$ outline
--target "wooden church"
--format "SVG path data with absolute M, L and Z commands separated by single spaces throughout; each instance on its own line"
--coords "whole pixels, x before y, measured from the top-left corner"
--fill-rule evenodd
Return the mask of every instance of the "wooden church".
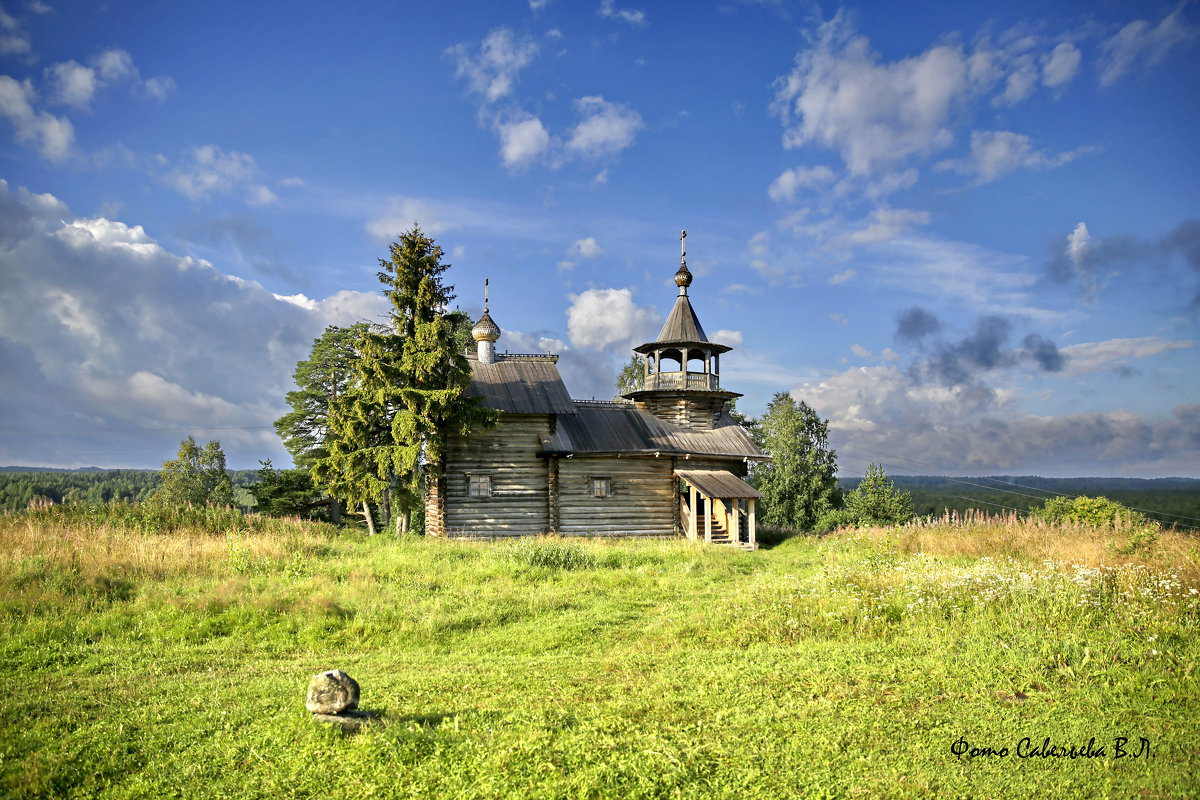
M 426 532 L 438 536 L 511 536 L 550 533 L 565 535 L 670 537 L 680 536 L 755 549 L 755 503 L 760 495 L 744 480 L 751 461 L 769 460 L 729 414 L 730 400 L 741 395 L 720 386 L 720 358 L 732 348 L 708 340 L 687 294 L 692 281 L 683 247 L 680 267 L 674 277 L 680 293 L 657 339 L 635 348 L 645 366 L 642 387 L 617 401 L 572 400 L 557 370 L 557 354 L 497 354 L 495 344 L 502 334 L 486 308 L 472 331 L 478 350 L 468 354 L 473 379 L 468 393 L 481 398 L 481 405 L 501 412 L 498 425 L 486 431 L 449 441 L 440 480 L 426 492 Z

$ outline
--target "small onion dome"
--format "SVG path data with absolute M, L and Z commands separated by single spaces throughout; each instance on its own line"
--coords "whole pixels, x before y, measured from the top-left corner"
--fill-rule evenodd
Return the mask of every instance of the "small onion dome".
M 685 288 L 691 285 L 693 279 L 692 275 L 685 264 L 682 264 L 678 271 L 674 274 L 674 280 L 677 285 L 682 288 Z
M 482 316 L 472 329 L 471 332 L 473 339 L 477 342 L 486 341 L 495 342 L 501 337 L 501 330 L 498 325 L 494 322 L 485 308 Z

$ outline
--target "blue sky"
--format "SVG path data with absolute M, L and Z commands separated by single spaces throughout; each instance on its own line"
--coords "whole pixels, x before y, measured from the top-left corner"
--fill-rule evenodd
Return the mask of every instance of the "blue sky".
M 608 398 L 630 347 L 653 338 L 674 300 L 680 229 L 686 228 L 693 303 L 711 338 L 735 347 L 722 361 L 722 385 L 744 394 L 738 408 L 757 416 L 775 392 L 790 391 L 828 419 L 843 475 L 882 460 L 894 473 L 1200 476 L 1200 334 L 1200 5 L 1193 3 L 886 3 L 837 6 L 786 2 L 655 3 L 549 0 L 440 4 L 80 3 L 4 3 L 0 48 L 0 464 L 157 467 L 185 434 L 220 439 L 235 468 L 289 460 L 269 425 L 281 412 L 294 367 L 326 325 L 378 318 L 385 311 L 374 274 L 391 238 L 417 221 L 443 245 L 461 308 L 478 315 L 486 276 L 503 351 L 555 351 L 572 396 Z

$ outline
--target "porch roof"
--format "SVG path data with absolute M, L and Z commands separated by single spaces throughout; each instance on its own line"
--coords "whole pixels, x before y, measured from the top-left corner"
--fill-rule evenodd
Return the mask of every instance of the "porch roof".
M 739 499 L 746 498 L 757 499 L 762 496 L 752 487 L 744 481 L 726 470 L 676 470 L 675 474 L 710 498 L 725 499 Z

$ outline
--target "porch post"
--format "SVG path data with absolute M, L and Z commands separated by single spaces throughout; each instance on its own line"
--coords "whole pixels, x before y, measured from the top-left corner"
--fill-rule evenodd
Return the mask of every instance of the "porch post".
M 705 524 L 705 544 L 711 544 L 712 538 L 712 515 L 714 510 L 712 507 L 712 502 L 710 498 L 706 498 L 708 501 L 706 505 Z
M 693 542 L 696 540 L 697 532 L 697 523 L 696 519 L 697 509 L 697 499 L 695 487 L 689 483 L 689 504 L 690 508 L 688 538 Z
M 748 526 L 749 532 L 749 541 L 752 546 L 756 546 L 756 533 L 755 502 L 755 498 L 750 498 L 748 502 L 749 506 L 748 514 L 749 516 Z
M 740 538 L 739 515 L 741 500 L 736 498 L 731 499 L 732 513 L 732 530 L 733 534 L 732 538 L 734 544 L 740 542 Z

